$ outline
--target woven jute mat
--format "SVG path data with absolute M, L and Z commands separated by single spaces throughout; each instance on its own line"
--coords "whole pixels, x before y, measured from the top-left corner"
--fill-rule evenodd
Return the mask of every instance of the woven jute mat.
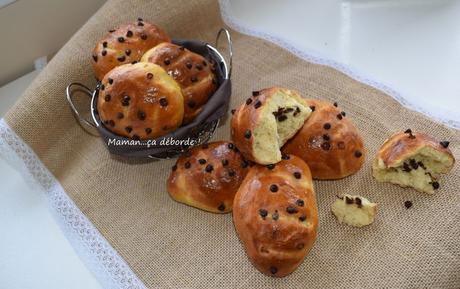
M 217 0 L 155 1 L 116 1 L 108 1 L 67 43 L 28 89 L 22 99 L 6 116 L 6 121 L 33 149 L 79 207 L 127 262 L 144 283 L 151 288 L 460 288 L 460 165 L 456 165 L 451 173 L 440 178 L 441 189 L 431 196 L 392 185 L 376 183 L 371 176 L 371 160 L 380 145 L 391 133 L 409 128 L 427 132 L 442 140 L 450 140 L 453 154 L 460 157 L 460 133 L 434 122 L 422 115 L 404 108 L 389 96 L 328 67 L 306 62 L 277 46 L 262 40 L 232 31 L 234 47 L 233 92 L 231 103 L 233 108 L 250 95 L 251 91 L 275 85 L 296 89 L 307 97 L 336 101 L 362 132 L 369 155 L 365 165 L 357 174 L 339 181 L 315 181 L 320 215 L 319 235 L 315 245 L 298 270 L 286 278 L 278 279 L 262 275 L 249 262 L 235 232 L 230 214 L 224 215 L 211 214 L 174 202 L 167 194 L 165 183 L 174 160 L 137 163 L 120 161 L 110 156 L 100 138 L 88 135 L 76 122 L 66 102 L 64 92 L 66 85 L 75 80 L 94 87 L 95 83 L 91 65 L 91 51 L 97 40 L 112 27 L 142 17 L 163 27 L 174 38 L 199 39 L 213 43 L 218 29 L 223 26 Z M 337 193 L 361 194 L 380 204 L 376 222 L 370 226 L 358 229 L 339 224 L 329 210 Z M 214 140 L 229 139 L 229 119 L 214 134 Z M 403 206 L 406 200 L 413 200 L 414 206 L 408 210 Z

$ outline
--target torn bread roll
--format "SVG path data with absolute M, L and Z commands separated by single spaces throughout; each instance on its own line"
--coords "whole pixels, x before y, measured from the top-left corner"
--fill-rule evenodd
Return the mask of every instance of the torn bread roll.
M 429 135 L 422 133 L 415 133 L 409 129 L 404 132 L 396 133 L 386 140 L 378 152 L 372 166 L 374 178 L 381 182 L 388 182 L 397 184 L 403 187 L 411 187 L 421 192 L 431 194 L 441 187 L 437 179 L 440 174 L 449 172 L 455 163 L 455 159 L 448 147 L 449 141 L 438 141 Z
M 256 165 L 251 168 L 236 194 L 233 206 L 233 217 L 235 228 L 250 260 L 259 271 L 270 276 L 283 277 L 294 271 L 301 263 L 312 247 L 316 239 L 318 223 L 318 213 L 314 189 L 310 171 L 307 164 L 301 159 L 295 156 L 284 155 L 283 160 L 275 165 Z
M 371 202 L 367 199 L 363 197 L 359 196 L 355 196 L 344 194 L 343 196 L 337 197 L 331 208 L 332 212 L 340 223 L 344 223 L 356 227 L 362 227 L 370 224 L 374 222 L 375 217 L 377 208 L 377 204 Z
M 281 153 L 280 148 L 289 139 L 300 129 L 311 112 L 305 99 L 296 92 L 288 89 L 276 87 L 273 87 L 253 92 L 253 96 L 249 98 L 233 112 L 231 127 L 231 131 L 232 139 L 245 158 L 260 164 L 274 164 L 281 160 Z

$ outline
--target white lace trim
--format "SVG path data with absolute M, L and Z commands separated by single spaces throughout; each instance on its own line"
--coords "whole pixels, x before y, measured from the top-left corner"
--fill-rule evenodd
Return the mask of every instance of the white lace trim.
M 309 50 L 297 48 L 294 44 L 287 40 L 277 36 L 270 35 L 270 34 L 255 28 L 247 26 L 231 15 L 230 0 L 219 0 L 222 19 L 229 27 L 241 33 L 257 37 L 279 45 L 297 56 L 307 61 L 314 63 L 328 66 L 336 69 L 356 80 L 378 89 L 391 96 L 406 108 L 420 112 L 433 119 L 453 128 L 460 130 L 460 121 L 447 117 L 449 116 L 436 115 L 414 103 L 407 100 L 399 93 L 390 87 L 384 84 L 374 80 L 366 76 L 362 73 L 344 64 L 322 57 L 316 52 Z
M 25 180 L 34 187 L 42 189 L 46 195 L 53 215 L 66 236 L 85 264 L 96 277 L 104 288 L 135 289 L 142 289 L 146 287 L 132 271 L 127 264 L 80 210 L 66 193 L 55 177 L 50 173 L 37 156 L 8 125 L 2 118 L 0 121 L 0 157 L 3 158 L 18 170 L 23 175 Z

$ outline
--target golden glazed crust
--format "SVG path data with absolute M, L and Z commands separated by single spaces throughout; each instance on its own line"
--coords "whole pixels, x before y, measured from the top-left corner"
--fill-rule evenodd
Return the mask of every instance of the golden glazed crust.
M 209 98 L 215 91 L 217 87 L 215 77 L 212 71 L 213 67 L 204 57 L 185 48 L 171 43 L 161 43 L 144 54 L 141 61 L 154 63 L 163 67 L 180 85 L 184 96 L 185 107 L 184 124 L 189 123 L 201 112 L 203 105 L 207 102 Z
M 140 19 L 136 22 L 120 26 L 117 29 L 111 30 L 98 42 L 93 51 L 93 60 L 92 62 L 96 77 L 99 81 L 113 68 L 120 65 L 139 61 L 144 53 L 149 49 L 163 42 L 170 42 L 170 38 L 162 29 L 155 25 Z
M 270 276 L 282 277 L 291 273 L 299 266 L 314 244 L 317 235 L 318 215 L 315 195 L 310 171 L 307 164 L 298 157 L 285 155 L 281 161 L 275 165 L 262 166 L 256 165 L 252 167 L 237 192 L 234 200 L 233 211 L 233 219 L 236 230 L 250 260 L 259 271 Z
M 244 160 L 233 144 L 229 142 L 220 141 L 203 145 L 192 149 L 180 157 L 174 166 L 167 183 L 169 195 L 175 200 L 182 203 L 208 211 L 218 213 L 227 213 L 232 210 L 234 197 L 249 168 L 249 163 Z
M 151 139 L 168 133 L 174 130 L 181 125 L 183 117 L 184 108 L 182 92 L 178 85 L 160 66 L 150 63 L 137 63 L 119 66 L 109 72 L 102 80 L 98 100 L 97 107 L 101 120 L 106 128 L 118 135 L 135 139 Z
M 310 168 L 314 179 L 339 179 L 355 173 L 360 169 L 365 160 L 366 154 L 362 137 L 354 125 L 339 108 L 327 102 L 319 100 L 307 99 L 308 105 L 314 110 L 298 133 L 290 140 L 286 144 L 282 149 L 283 152 L 296 155 L 306 161 Z

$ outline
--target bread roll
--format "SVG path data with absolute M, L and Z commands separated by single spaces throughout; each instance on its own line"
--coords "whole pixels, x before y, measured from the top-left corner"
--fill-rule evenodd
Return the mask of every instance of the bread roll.
M 199 114 L 211 95 L 215 92 L 217 85 L 215 77 L 212 71 L 213 67 L 204 57 L 185 48 L 171 43 L 161 43 L 145 53 L 141 60 L 145 62 L 151 62 L 161 66 L 180 84 L 184 96 L 185 106 L 184 123 L 189 123 Z
M 306 161 L 310 168 L 314 179 L 339 179 L 355 173 L 360 169 L 365 160 L 366 154 L 362 138 L 357 129 L 344 112 L 334 105 L 321 100 L 307 99 L 308 105 L 313 111 L 308 119 L 298 133 L 291 139 L 286 144 L 282 149 L 283 152 L 296 155 Z
M 437 179 L 440 174 L 449 172 L 452 168 L 455 162 L 454 156 L 448 148 L 449 142 L 444 140 L 440 142 L 428 135 L 423 133 L 414 133 L 409 129 L 404 132 L 396 133 L 386 140 L 378 152 L 373 163 L 373 175 L 375 179 L 381 182 L 388 182 L 397 184 L 403 187 L 412 187 L 417 190 L 424 193 L 431 194 L 441 187 Z
M 218 213 L 227 213 L 232 210 L 234 197 L 249 168 L 249 163 L 244 160 L 233 144 L 229 142 L 219 141 L 193 148 L 179 158 L 177 162 L 173 167 L 172 171 L 167 183 L 170 196 L 177 201 L 203 210 Z
M 357 227 L 361 227 L 372 224 L 374 221 L 377 209 L 377 204 L 371 202 L 367 199 L 361 196 L 355 196 L 344 194 L 343 196 L 337 197 L 331 208 L 332 212 L 340 223 L 344 223 L 351 226 Z
M 254 92 L 252 97 L 249 98 L 234 111 L 231 124 L 231 134 L 234 142 L 240 150 L 245 158 L 260 164 L 273 164 L 281 161 L 281 154 L 280 147 L 301 128 L 306 118 L 310 115 L 311 111 L 306 102 L 297 92 L 285 88 L 273 87 Z
M 103 78 L 97 102 L 97 109 L 101 120 L 106 128 L 118 135 L 134 139 L 148 139 L 155 138 L 173 131 L 182 124 L 184 110 L 184 106 L 182 93 L 180 88 L 176 82 L 168 75 L 164 69 L 157 65 L 150 63 L 138 63 L 134 64 L 127 64 L 117 67 L 111 71 Z
M 259 271 L 270 276 L 281 277 L 288 275 L 296 269 L 313 246 L 317 235 L 318 215 L 315 195 L 310 171 L 306 163 L 296 156 L 283 155 L 283 160 L 275 165 L 262 166 L 257 164 L 251 168 L 236 194 L 233 206 L 233 219 L 236 230 L 250 260 Z
M 120 26 L 116 29 L 110 30 L 96 45 L 93 51 L 93 66 L 96 78 L 100 80 L 113 68 L 120 65 L 139 61 L 144 53 L 149 49 L 162 42 L 170 42 L 170 38 L 162 29 L 155 25 L 145 21 L 139 18 L 136 22 Z

